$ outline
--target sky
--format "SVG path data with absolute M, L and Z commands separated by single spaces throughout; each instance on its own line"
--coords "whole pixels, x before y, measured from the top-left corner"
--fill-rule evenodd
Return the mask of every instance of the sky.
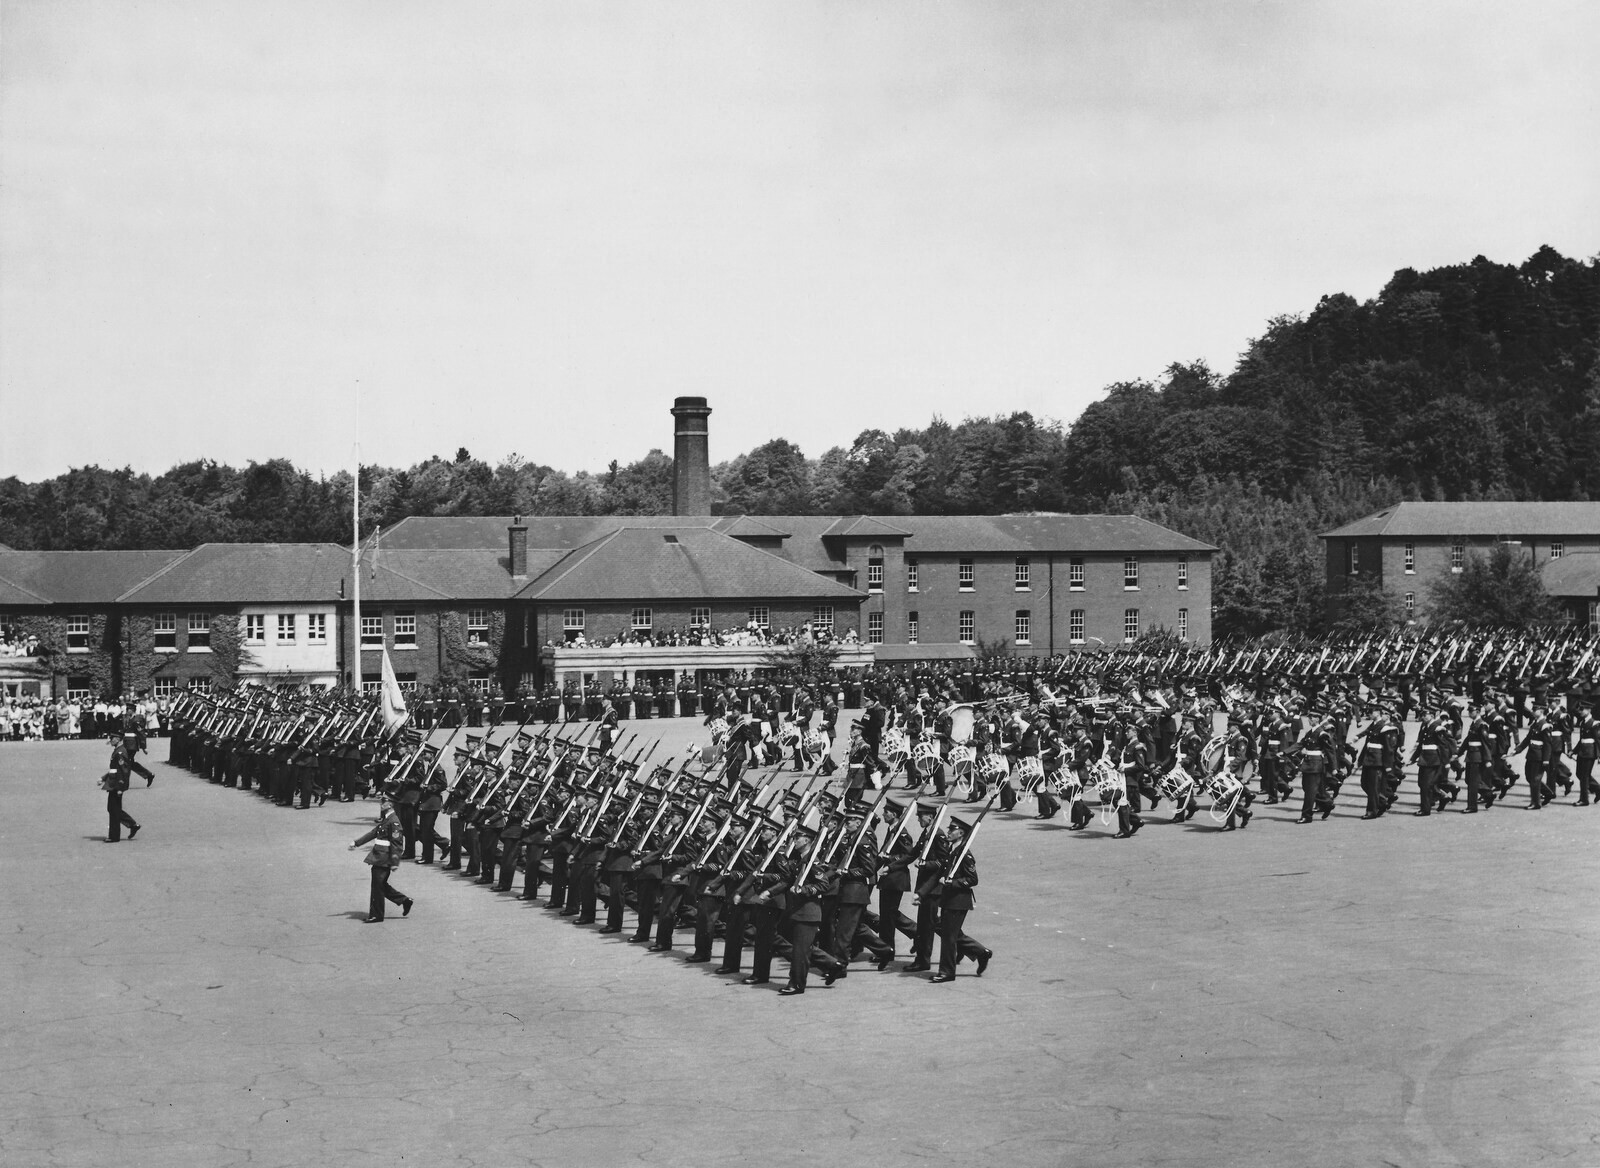
M 512 454 L 571 473 L 671 449 L 674 396 L 708 397 L 713 462 L 783 436 L 814 457 L 861 432 L 1023 410 L 1068 424 L 1109 385 L 1200 358 L 1224 374 L 1272 316 L 1310 312 L 1324 293 L 1373 297 L 1396 269 L 1489 259 L 1518 264 L 1544 244 L 1581 259 L 1600 251 L 1600 4 L 1578 2 L 1010 3 L 494 3 L 469 0 L 118 2 L 0 0 L 0 476 L 35 480 L 89 464 L 157 473 L 194 458 L 242 465 L 281 456 L 317 473 L 364 462 L 398 467 L 463 447 L 493 464 Z

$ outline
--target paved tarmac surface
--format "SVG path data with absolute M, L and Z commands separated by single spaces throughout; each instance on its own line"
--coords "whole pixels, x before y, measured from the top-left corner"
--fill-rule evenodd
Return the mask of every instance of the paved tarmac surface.
M 375 803 L 289 811 L 158 764 L 155 787 L 130 791 L 127 806 L 146 827 L 136 841 L 105 845 L 100 744 L 0 744 L 0 929 L 0 1165 L 32 1166 L 455 1165 L 1329 1165 L 1467 1166 L 1600 1165 L 1600 809 L 1499 807 L 1487 814 L 1363 821 L 1350 793 L 1332 820 L 1301 827 L 1288 807 L 1265 808 L 1247 830 L 1222 835 L 1207 817 L 1171 826 L 1165 804 L 1133 841 L 995 814 L 979 837 L 980 889 L 968 929 L 999 954 L 987 975 L 944 985 L 858 963 L 848 980 L 790 1000 L 756 987 L 623 943 L 435 868 L 403 866 L 394 883 L 418 901 L 410 918 L 364 926 L 368 870 L 345 846 L 369 824 Z M 665 722 L 669 747 L 705 733 L 692 722 Z

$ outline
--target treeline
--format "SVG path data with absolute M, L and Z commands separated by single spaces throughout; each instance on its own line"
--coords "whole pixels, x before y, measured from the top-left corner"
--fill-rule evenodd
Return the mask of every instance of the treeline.
M 1039 511 L 1134 512 L 1221 547 L 1213 583 L 1218 634 L 1317 629 L 1323 617 L 1321 548 L 1315 533 L 1401 499 L 1600 499 L 1600 265 L 1543 248 L 1519 267 L 1476 260 L 1421 273 L 1404 268 L 1370 301 L 1327 295 L 1309 315 L 1274 318 L 1226 376 L 1201 363 L 1173 364 L 1158 383 L 1118 382 L 1069 426 L 1021 413 L 887 432 L 873 429 L 814 458 L 780 437 L 713 468 L 714 509 L 724 513 L 955 514 Z M 243 468 L 192 462 L 155 477 L 89 467 L 37 484 L 0 481 L 0 544 L 39 548 L 185 547 L 208 540 L 336 540 L 348 538 L 349 475 L 315 479 L 282 459 Z M 659 451 L 601 473 L 569 474 L 512 457 L 492 466 L 462 450 L 452 459 L 432 458 L 407 469 L 362 468 L 363 521 L 390 525 L 409 515 L 666 513 L 671 509 L 671 459 Z

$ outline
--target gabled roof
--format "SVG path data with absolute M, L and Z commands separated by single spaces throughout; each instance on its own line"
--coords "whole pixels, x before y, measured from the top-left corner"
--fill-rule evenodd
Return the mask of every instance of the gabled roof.
M 628 527 L 613 532 L 570 554 L 561 564 L 518 594 L 520 598 L 545 601 L 592 600 L 757 598 L 861 600 L 863 594 L 798 567 L 781 558 L 704 527 L 658 528 Z
M 914 533 L 878 517 L 862 515 L 858 516 L 839 518 L 823 533 L 825 537 L 872 537 L 903 538 Z
M 0 580 L 10 586 L 11 604 L 110 604 L 125 591 L 187 553 L 173 550 L 122 550 L 114 551 L 0 551 Z
M 511 575 L 507 553 L 489 549 L 394 549 L 385 544 L 375 557 L 370 551 L 365 554 L 361 586 L 364 601 L 504 600 L 562 561 L 569 553 L 561 550 L 533 549 L 528 552 L 528 575 L 518 580 Z
M 748 515 L 741 515 L 736 517 L 722 517 L 713 524 L 713 529 L 736 538 L 788 538 L 792 533 L 784 528 Z
M 440 517 L 416 516 L 407 518 L 381 533 L 378 542 L 382 550 L 508 548 L 508 529 L 516 517 Z M 716 517 L 636 516 L 521 516 L 521 522 L 528 530 L 528 548 L 569 549 L 581 546 L 622 527 L 711 527 Z
M 1434 502 L 1404 501 L 1336 529 L 1321 534 L 1319 538 L 1396 537 L 1416 536 L 1423 537 L 1552 537 L 1600 534 L 1600 502 Z
M 1573 553 L 1547 561 L 1541 571 L 1541 578 L 1545 591 L 1553 596 L 1600 598 L 1600 553 Z
M 125 603 L 176 604 L 293 603 L 337 600 L 340 580 L 351 575 L 350 551 L 334 543 L 208 543 L 180 557 L 121 594 L 117 599 Z

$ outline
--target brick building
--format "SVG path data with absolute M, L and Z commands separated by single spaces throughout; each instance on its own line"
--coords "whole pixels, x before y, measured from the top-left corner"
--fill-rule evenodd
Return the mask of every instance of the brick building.
M 1403 502 L 1321 535 L 1326 551 L 1326 582 L 1332 614 L 1337 615 L 1340 597 L 1357 581 L 1372 581 L 1395 597 L 1408 619 L 1425 617 L 1430 584 L 1442 577 L 1462 569 L 1469 554 L 1483 554 L 1500 542 L 1519 546 L 1541 570 L 1570 555 L 1600 553 L 1600 502 Z M 1545 573 L 1546 586 L 1576 587 L 1566 573 Z

